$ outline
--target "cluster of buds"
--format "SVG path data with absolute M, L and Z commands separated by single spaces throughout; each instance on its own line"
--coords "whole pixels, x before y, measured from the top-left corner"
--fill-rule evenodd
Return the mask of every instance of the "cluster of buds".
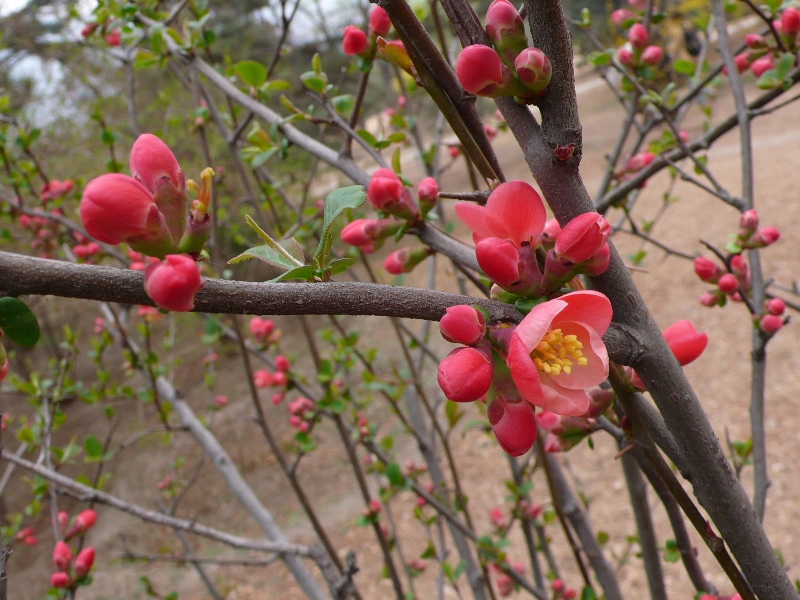
M 67 179 L 62 181 L 54 179 L 41 185 L 40 192 L 40 199 L 43 204 L 61 198 L 65 196 L 74 189 L 75 185 L 71 179 Z
M 519 296 L 542 297 L 555 292 L 578 274 L 600 275 L 608 268 L 610 251 L 607 241 L 611 230 L 610 224 L 598 213 L 585 213 L 573 219 L 562 228 L 550 227 L 545 237 L 552 246 L 547 252 L 543 270 L 539 265 L 536 249 L 542 244 L 547 215 L 541 197 L 528 183 L 516 180 L 501 184 L 491 193 L 485 206 L 463 201 L 455 204 L 456 215 L 472 230 L 479 267 L 502 289 Z
M 545 451 L 552 453 L 565 452 L 578 444 L 597 429 L 594 419 L 589 419 L 560 415 L 547 411 L 542 411 L 538 416 L 538 421 L 543 430 L 548 432 L 545 442 Z
M 262 348 L 266 348 L 270 345 L 278 342 L 281 335 L 281 331 L 275 329 L 274 322 L 269 319 L 264 319 L 257 316 L 250 319 L 249 324 L 250 332 Z
M 634 69 L 640 69 L 644 67 L 656 67 L 662 62 L 663 56 L 663 50 L 660 46 L 654 45 L 650 45 L 650 39 L 646 28 L 640 23 L 636 22 L 629 28 L 627 36 L 628 42 L 617 50 L 617 58 L 622 65 Z
M 414 201 L 411 193 L 397 174 L 389 168 L 379 168 L 372 175 L 367 188 L 367 197 L 371 204 L 379 211 L 413 224 L 424 218 L 431 209 L 435 207 L 438 199 L 438 185 L 434 178 L 426 177 L 418 184 L 417 191 L 419 202 Z M 386 233 L 383 229 L 392 227 L 388 224 L 384 224 L 375 235 L 384 239 L 394 233 Z
M 364 518 L 370 522 L 377 522 L 379 518 L 380 513 L 382 509 L 382 503 L 376 499 L 372 499 L 364 509 L 362 514 Z
M 525 569 L 524 564 L 520 561 L 515 561 L 509 564 L 505 564 L 505 569 L 496 563 L 489 563 L 489 571 L 495 575 L 495 584 L 500 596 L 506 597 L 512 594 L 516 586 L 514 580 L 504 572 L 510 568 L 521 576 L 525 576 Z
M 730 248 L 739 251 L 745 249 L 760 248 L 768 246 L 776 242 L 780 237 L 780 233 L 776 228 L 771 226 L 759 228 L 759 217 L 756 209 L 751 209 L 742 213 L 740 220 L 740 228 L 735 240 Z
M 551 585 L 553 593 L 553 600 L 571 600 L 577 598 L 577 591 L 573 588 L 567 587 L 563 580 L 559 579 L 554 579 Z
M 72 523 L 71 528 L 69 525 L 69 514 L 63 511 L 59 512 L 57 516 L 59 528 L 63 537 L 67 541 L 76 536 L 86 533 L 96 522 L 96 512 L 92 509 L 87 509 L 78 514 Z
M 345 54 L 349 56 L 358 56 L 370 62 L 375 53 L 377 37 L 381 36 L 385 36 L 391 28 L 391 22 L 385 10 L 379 6 L 375 6 L 370 13 L 369 20 L 368 32 L 365 32 L 361 29 L 353 25 L 347 25 L 343 30 L 342 49 Z
M 72 251 L 76 258 L 84 262 L 88 263 L 92 262 L 93 257 L 97 256 L 101 251 L 101 247 L 97 242 L 91 241 L 85 236 L 77 232 L 73 232 L 73 236 L 78 243 L 72 247 Z
M 356 247 L 362 252 L 366 254 L 374 252 L 381 248 L 386 239 L 395 235 L 402 226 L 404 222 L 391 218 L 384 219 L 357 219 L 346 225 L 342 230 L 340 236 L 343 242 Z
M 34 531 L 32 527 L 26 527 L 21 529 L 15 534 L 14 539 L 19 542 L 26 545 L 31 546 L 35 545 L 37 543 L 37 539 L 34 534 Z
M 522 18 L 509 0 L 493 0 L 486 13 L 486 32 L 493 46 L 475 45 L 466 47 L 459 57 L 456 66 L 456 75 L 466 91 L 474 95 L 487 97 L 514 96 L 527 103 L 534 103 L 545 91 L 551 79 L 552 67 L 548 58 L 539 48 L 529 47 Z
M 201 174 L 202 186 L 190 181 L 186 182 L 176 158 L 166 145 L 154 135 L 142 134 L 131 148 L 130 162 L 131 176 L 115 173 L 103 175 L 91 181 L 84 190 L 80 206 L 80 215 L 87 232 L 98 241 L 115 245 L 126 242 L 133 251 L 165 260 L 148 266 L 145 276 L 145 290 L 160 307 L 170 310 L 187 311 L 192 309 L 195 295 L 203 285 L 195 259 L 202 250 L 210 231 L 210 218 L 208 214 L 213 173 L 209 168 Z M 187 188 L 197 192 L 198 198 L 188 207 Z
M 128 249 L 127 255 L 130 261 L 128 268 L 131 270 L 146 271 L 149 265 L 159 262 L 157 258 L 146 256 L 141 253 Z
M 103 24 L 94 22 L 85 24 L 81 30 L 81 36 L 88 40 L 98 30 L 109 46 L 116 47 L 120 45 L 121 41 L 121 35 L 120 30 L 115 28 L 109 30 L 110 21 L 106 21 Z
M 731 595 L 718 595 L 704 594 L 700 596 L 698 600 L 742 600 L 741 594 L 735 593 Z
M 700 302 L 707 307 L 718 306 L 724 306 L 727 298 L 736 301 L 741 301 L 741 294 L 750 291 L 751 277 L 747 263 L 742 254 L 736 254 L 729 258 L 729 269 L 721 267 L 713 261 L 702 257 L 695 258 L 694 265 L 695 272 L 702 281 L 709 283 L 713 283 L 717 286 L 714 290 L 705 292 L 701 295 Z
M 304 396 L 300 396 L 288 404 L 288 408 L 291 414 L 289 421 L 291 426 L 303 432 L 308 431 L 316 413 L 316 404 L 310 399 Z
M 276 387 L 285 389 L 289 382 L 288 376 L 282 371 L 277 371 L 271 374 L 269 371 L 261 369 L 256 371 L 253 375 L 254 382 L 257 388 L 261 388 Z M 273 403 L 278 404 L 282 399 L 282 391 L 281 393 L 281 399 Z
M 662 332 L 667 344 L 678 362 L 682 366 L 688 365 L 700 357 L 708 345 L 708 335 L 703 332 L 698 332 L 693 324 L 687 320 L 678 320 Z M 647 387 L 631 368 L 625 367 L 625 378 L 633 387 L 639 390 L 647 390 Z
M 518 501 L 515 513 L 517 517 L 523 520 L 530 521 L 536 520 L 543 512 L 542 506 L 536 503 L 530 503 L 527 499 L 523 498 Z
M 608 374 L 608 355 L 601 338 L 611 321 L 611 305 L 606 297 L 594 291 L 579 291 L 535 305 L 519 325 L 500 324 L 487 327 L 484 314 L 476 308 L 462 305 L 449 308 L 440 321 L 440 331 L 447 340 L 464 345 L 453 351 L 440 363 L 437 376 L 438 382 L 446 397 L 454 402 L 468 402 L 482 399 L 486 401 L 488 418 L 497 441 L 506 452 L 514 456 L 522 455 L 531 448 L 536 439 L 537 427 L 534 405 L 563 416 L 585 416 L 596 404 L 585 390 L 602 382 Z
M 74 557 L 72 550 L 66 542 L 62 541 L 58 541 L 55 546 L 53 552 L 53 563 L 57 571 L 51 575 L 50 583 L 55 588 L 68 588 L 81 583 L 86 577 L 90 571 L 93 565 L 95 557 L 95 552 L 94 548 L 90 547 L 85 548 L 78 553 L 77 557 Z
M 31 216 L 23 214 L 18 217 L 19 224 L 31 234 L 33 239 L 30 243 L 31 248 L 37 251 L 42 258 L 52 258 L 60 244 L 62 231 L 58 220 L 40 216 Z M 55 216 L 63 216 L 61 209 L 51 209 L 51 214 Z
M 756 77 L 760 77 L 768 71 L 774 68 L 776 63 L 784 53 L 777 44 L 759 34 L 749 34 L 745 36 L 746 50 L 735 57 L 735 64 L 740 74 L 750 69 Z M 797 8 L 790 6 L 783 11 L 779 19 L 773 21 L 773 26 L 779 37 L 782 44 L 790 53 L 795 54 L 799 46 L 798 41 L 798 34 L 800 34 L 800 12 Z M 727 67 L 722 70 L 727 74 Z

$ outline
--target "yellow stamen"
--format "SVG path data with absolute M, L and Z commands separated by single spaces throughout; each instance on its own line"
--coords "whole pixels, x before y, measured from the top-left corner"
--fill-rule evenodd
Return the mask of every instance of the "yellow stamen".
M 211 200 L 213 177 L 215 174 L 211 167 L 208 167 L 201 172 L 201 186 L 191 179 L 186 182 L 186 188 L 197 194 L 197 200 L 192 202 L 192 216 L 195 222 L 201 222 L 205 217 Z
M 554 377 L 563 373 L 567 375 L 571 374 L 573 366 L 582 367 L 588 365 L 588 360 L 581 352 L 583 345 L 574 334 L 563 336 L 561 329 L 555 329 L 547 333 L 531 353 L 532 360 L 537 369 Z

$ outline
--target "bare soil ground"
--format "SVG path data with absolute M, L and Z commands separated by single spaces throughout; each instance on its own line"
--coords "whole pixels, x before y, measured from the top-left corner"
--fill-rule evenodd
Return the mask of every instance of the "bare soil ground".
M 663 328 L 679 319 L 691 319 L 711 340 L 705 355 L 686 369 L 719 436 L 743 441 L 749 437 L 749 343 L 752 328 L 743 306 L 707 309 L 696 301 L 706 286 L 694 276 L 691 263 L 647 245 L 646 272 L 635 272 L 636 283 Z M 800 514 L 797 460 L 800 447 L 797 389 L 800 358 L 793 350 L 797 335 L 794 324 L 779 334 L 770 347 L 767 419 L 769 473 L 773 482 L 768 499 L 767 531 L 794 578 L 799 578 L 800 548 L 795 542 Z M 796 278 L 800 230 L 800 149 L 800 102 L 776 114 L 760 118 L 754 123 L 757 203 L 763 224 L 776 225 L 782 232 L 781 242 L 763 253 L 766 274 L 785 284 Z M 179 554 L 184 551 L 174 534 L 100 507 L 98 522 L 87 541 L 99 550 L 93 584 L 78 595 L 85 600 L 138 599 L 147 597 L 139 576 L 148 575 L 161 596 L 175 590 L 183 600 L 210 597 L 193 568 L 154 563 L 136 564 L 120 561 L 123 534 L 131 550 Z M 290 540 L 306 544 L 314 538 L 294 497 L 252 420 L 242 370 L 234 347 L 222 345 L 217 393 L 229 394 L 232 405 L 215 415 L 213 429 L 265 505 L 273 512 Z M 370 530 L 354 526 L 363 505 L 333 429 L 324 426 L 319 433 L 320 449 L 303 460 L 299 475 L 338 549 L 356 551 L 361 570 L 355 579 L 365 599 L 393 598 Z M 563 457 L 571 475 L 589 503 L 589 514 L 596 530 L 608 532 L 607 555 L 617 566 L 626 598 L 647 595 L 641 564 L 626 539 L 636 533 L 614 444 L 605 436 L 596 434 L 594 451 L 584 443 Z M 153 435 L 110 466 L 113 475 L 106 488 L 116 496 L 152 509 L 161 497 L 155 486 L 171 469 L 176 457 L 186 458 L 179 474 L 188 478 L 200 455 L 185 433 L 175 433 L 173 446 Z M 735 211 L 689 184 L 679 183 L 673 191 L 674 202 L 653 233 L 662 241 L 691 253 L 702 250 L 699 239 L 723 246 L 739 222 Z M 470 496 L 470 509 L 480 533 L 490 532 L 489 510 L 504 506 L 506 461 L 485 435 L 472 431 L 453 437 L 457 460 Z M 581 171 L 591 194 L 595 192 L 623 115 L 612 93 L 586 79 L 580 99 L 584 131 L 584 156 Z M 260 536 L 257 526 L 228 494 L 224 483 L 208 463 L 178 512 L 180 516 L 244 535 Z M 207 567 L 209 574 L 226 600 L 271 600 L 300 598 L 287 571 L 278 563 L 267 567 Z M 40 543 L 34 548 L 17 545 L 9 564 L 10 599 L 43 598 L 49 576 L 52 538 L 45 515 L 34 524 Z M 177 316 L 179 352 L 186 361 L 175 372 L 175 383 L 199 412 L 212 398 L 201 384 L 201 350 L 193 316 Z M 709 152 L 709 164 L 724 186 L 735 195 L 741 190 L 738 135 L 734 130 Z M 392 502 L 393 516 L 401 533 L 406 560 L 419 555 L 427 544 L 424 532 L 412 516 L 413 497 L 407 494 Z M 510 134 L 503 134 L 494 142 L 507 176 L 532 180 Z M 86 428 L 102 432 L 97 408 L 76 403 L 68 407 L 69 420 L 64 433 L 82 437 Z M 661 206 L 667 175 L 654 176 L 642 194 L 636 212 L 639 219 L 650 219 Z M 123 421 L 114 439 L 124 440 L 136 432 L 152 409 L 128 401 L 117 406 Z M 692 599 L 693 593 L 680 564 L 665 564 L 671 599 Z M 365 344 L 383 348 L 389 327 L 379 318 L 359 319 Z M 285 352 L 308 358 L 294 319 L 277 319 L 284 332 Z M 555 524 L 548 528 L 560 552 L 566 581 L 578 588 L 581 582 Z M 292 435 L 285 408 L 269 406 L 271 423 L 289 449 Z M 707 551 L 699 546 L 699 554 L 711 579 L 726 593 L 732 592 Z M 237 552 L 192 539 L 194 553 L 209 556 L 242 556 Z M 370 414 L 383 435 L 401 431 L 383 407 Z M 435 598 L 435 579 L 427 574 L 414 581 L 420 600 Z M 672 537 L 656 498 L 650 494 L 661 543 Z M 714 102 L 714 121 L 731 112 L 732 102 L 724 87 Z M 25 487 L 18 474 L 5 493 L 10 507 L 23 498 Z M 641 241 L 621 235 L 614 238 L 624 257 L 642 248 Z M 442 190 L 464 190 L 463 174 L 452 169 L 443 180 Z M 512 535 L 509 557 L 524 559 L 522 539 Z M 702 131 L 701 119 L 692 113 L 684 126 L 694 136 Z M 546 486 L 537 479 L 533 494 L 536 501 L 547 504 Z M 4 400 L 15 415 L 27 411 L 22 401 L 15 397 Z M 419 458 L 409 443 L 399 451 L 400 460 Z M 443 355 L 450 347 L 433 334 L 430 343 Z M 63 498 L 62 508 L 72 511 L 81 505 Z M 745 487 L 752 490 L 751 472 L 744 469 Z M 378 359 L 387 367 L 391 357 L 387 352 Z M 445 598 L 457 598 L 455 591 L 446 587 Z M 323 319 L 314 319 L 314 327 L 326 327 Z M 455 232 L 467 240 L 463 226 Z

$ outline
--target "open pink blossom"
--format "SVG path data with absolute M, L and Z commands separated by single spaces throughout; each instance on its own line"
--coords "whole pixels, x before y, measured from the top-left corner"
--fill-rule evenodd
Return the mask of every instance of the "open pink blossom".
M 493 237 L 510 241 L 518 248 L 523 244 L 538 245 L 537 239 L 543 230 L 546 220 L 546 212 L 542 199 L 533 187 L 521 180 L 514 180 L 498 186 L 490 195 L 485 206 L 463 201 L 455 203 L 455 212 L 473 233 L 473 239 L 476 244 L 483 239 Z
M 608 376 L 608 354 L 601 337 L 610 324 L 612 313 L 610 302 L 603 294 L 592 291 L 574 292 L 534 307 L 512 334 L 507 361 L 514 383 L 528 401 L 558 414 L 576 416 L 584 414 L 590 406 L 590 398 L 585 390 L 602 382 Z

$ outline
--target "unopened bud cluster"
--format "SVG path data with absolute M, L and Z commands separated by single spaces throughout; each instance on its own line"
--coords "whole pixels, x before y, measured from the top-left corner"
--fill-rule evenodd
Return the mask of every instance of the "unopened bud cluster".
M 529 47 L 523 20 L 509 0 L 493 0 L 486 13 L 486 32 L 493 46 L 475 45 L 466 47 L 458 58 L 456 72 L 459 81 L 466 91 L 475 95 L 488 97 L 513 96 L 526 103 L 532 103 L 544 93 L 552 77 L 552 66 L 547 56 L 539 48 Z
M 642 23 L 646 6 L 638 0 L 629 0 L 629 9 L 621 8 L 611 13 L 611 21 L 618 28 L 626 32 L 627 42 L 616 51 L 617 60 L 623 65 L 636 71 L 639 76 L 647 76 L 653 71 L 647 72 L 645 67 L 657 67 L 661 65 L 664 55 L 662 47 L 650 44 L 650 36 L 647 29 Z
M 91 547 L 84 548 L 75 556 L 68 542 L 72 537 L 84 535 L 96 522 L 96 514 L 94 510 L 89 509 L 80 513 L 74 520 L 71 526 L 69 516 L 66 512 L 59 512 L 57 516 L 59 528 L 64 539 L 59 541 L 55 544 L 52 557 L 56 572 L 51 575 L 50 582 L 53 588 L 68 588 L 85 583 L 95 560 L 95 549 Z
M 775 68 L 776 63 L 785 55 L 774 37 L 752 33 L 746 35 L 744 40 L 747 49 L 735 56 L 734 60 L 739 73 L 743 73 L 749 69 L 756 77 L 760 77 Z M 800 11 L 793 6 L 789 6 L 781 14 L 779 18 L 773 21 L 773 27 L 779 38 L 781 44 L 785 50 L 794 55 L 800 46 L 798 42 L 798 34 L 800 34 Z M 796 58 L 791 61 L 792 67 L 796 62 Z M 727 74 L 727 67 L 722 70 Z

